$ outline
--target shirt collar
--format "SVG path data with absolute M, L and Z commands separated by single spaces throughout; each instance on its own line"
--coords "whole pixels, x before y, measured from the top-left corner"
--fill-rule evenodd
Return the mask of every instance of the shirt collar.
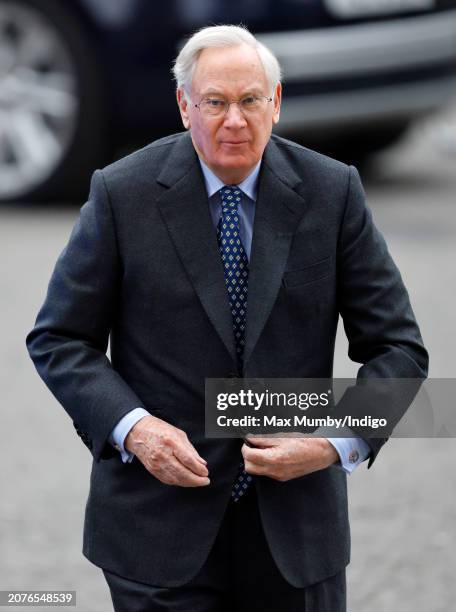
M 257 192 L 258 177 L 261 164 L 261 158 L 252 171 L 242 182 L 237 185 L 241 191 L 251 199 L 256 202 Z M 200 163 L 204 177 L 206 189 L 209 198 L 221 189 L 225 184 L 217 175 L 213 173 L 211 169 L 199 158 Z

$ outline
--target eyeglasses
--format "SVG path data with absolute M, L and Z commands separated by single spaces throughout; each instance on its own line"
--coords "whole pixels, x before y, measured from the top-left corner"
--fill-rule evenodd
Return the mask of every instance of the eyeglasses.
M 248 95 L 238 100 L 230 102 L 221 97 L 213 96 L 202 99 L 199 103 L 194 105 L 204 116 L 217 117 L 221 117 L 227 113 L 231 104 L 238 104 L 240 110 L 245 116 L 258 114 L 264 111 L 268 103 L 272 101 L 272 97 Z

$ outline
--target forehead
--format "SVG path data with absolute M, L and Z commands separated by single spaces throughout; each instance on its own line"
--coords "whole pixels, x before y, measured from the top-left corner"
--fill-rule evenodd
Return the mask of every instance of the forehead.
M 234 47 L 218 48 L 208 48 L 203 50 L 198 59 L 192 79 L 192 89 L 199 92 L 210 91 L 226 92 L 256 89 L 263 90 L 267 87 L 267 78 L 261 61 L 255 49 L 245 44 Z

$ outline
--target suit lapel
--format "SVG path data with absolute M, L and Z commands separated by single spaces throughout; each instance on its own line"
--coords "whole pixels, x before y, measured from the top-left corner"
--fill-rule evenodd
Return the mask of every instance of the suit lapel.
M 157 180 L 161 184 L 168 188 L 158 199 L 159 209 L 181 261 L 204 309 L 213 325 L 234 361 L 236 358 L 232 318 L 229 306 L 222 265 L 215 232 L 210 215 L 207 195 L 199 163 L 189 135 L 185 134 L 175 145 Z
M 249 274 L 246 332 L 246 343 L 244 353 L 244 364 L 248 361 L 260 336 L 277 296 L 286 264 L 292 239 L 304 211 L 304 198 L 293 189 L 301 183 L 301 179 L 291 168 L 288 161 L 284 159 L 276 144 L 271 139 L 264 153 L 258 188 Z

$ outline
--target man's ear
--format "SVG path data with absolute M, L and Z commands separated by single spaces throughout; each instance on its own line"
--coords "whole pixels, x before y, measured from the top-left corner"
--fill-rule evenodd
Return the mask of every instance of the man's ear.
M 273 115 L 272 119 L 274 124 L 278 124 L 280 116 L 280 111 L 282 95 L 282 87 L 280 82 L 278 82 L 273 95 Z
M 178 88 L 176 92 L 176 96 L 183 124 L 186 129 L 190 129 L 190 118 L 188 112 L 188 101 L 185 94 L 183 88 Z

